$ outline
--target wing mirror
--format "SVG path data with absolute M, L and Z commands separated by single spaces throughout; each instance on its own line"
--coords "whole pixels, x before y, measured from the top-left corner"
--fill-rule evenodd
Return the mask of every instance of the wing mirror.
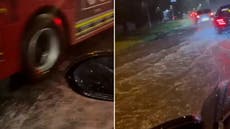
M 92 52 L 82 56 L 76 59 L 74 63 L 70 65 L 66 74 L 66 79 L 69 85 L 73 90 L 82 95 L 88 97 L 101 100 L 112 101 L 114 100 L 113 94 L 114 90 L 113 83 L 114 85 L 114 74 L 113 76 L 114 70 L 114 63 L 113 52 L 109 51 L 95 51 L 97 52 Z
M 199 118 L 192 116 L 185 116 L 169 121 L 158 126 L 151 129 L 202 129 L 202 122 Z

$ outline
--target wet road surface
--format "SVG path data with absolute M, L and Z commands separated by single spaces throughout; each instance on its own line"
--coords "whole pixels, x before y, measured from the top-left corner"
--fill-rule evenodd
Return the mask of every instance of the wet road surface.
M 165 37 L 151 42 L 139 44 L 125 51 L 116 54 L 116 129 L 147 129 L 155 126 L 168 120 L 174 119 L 180 116 L 190 114 L 195 115 L 199 115 L 204 101 L 218 83 L 229 78 L 230 64 L 230 45 L 229 34 L 218 35 L 215 31 L 211 24 L 200 24 L 202 25 L 188 27 L 168 33 Z
M 93 51 L 94 50 L 113 50 L 113 30 L 108 30 L 108 31 L 90 39 L 70 48 L 63 62 L 59 64 L 57 68 L 45 79 L 39 82 L 31 84 L 17 77 L 12 80 L 9 80 L 7 84 L 2 85 L 0 89 L 0 129 L 113 129 L 113 103 L 109 102 L 96 100 L 84 97 L 73 92 L 69 87 L 64 79 L 64 75 L 66 71 L 66 67 L 78 56 L 84 53 Z M 10 86 L 14 82 L 14 87 Z

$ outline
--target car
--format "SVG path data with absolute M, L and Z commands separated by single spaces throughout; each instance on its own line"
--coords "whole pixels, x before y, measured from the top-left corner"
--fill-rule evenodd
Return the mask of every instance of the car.
M 213 21 L 214 26 L 217 32 L 220 34 L 225 31 L 229 30 L 230 26 L 230 4 L 222 6 L 217 10 L 217 11 Z
M 214 12 L 211 11 L 211 9 L 201 9 L 197 11 L 193 11 L 190 15 L 195 25 L 196 24 L 203 22 L 206 22 L 212 20 L 214 16 Z
M 171 120 L 155 127 L 151 128 L 152 129 L 230 129 L 230 84 L 229 80 L 227 80 L 220 83 L 207 98 L 204 102 L 201 110 L 200 115 L 194 116 L 196 115 L 190 115 L 182 116 L 176 119 Z

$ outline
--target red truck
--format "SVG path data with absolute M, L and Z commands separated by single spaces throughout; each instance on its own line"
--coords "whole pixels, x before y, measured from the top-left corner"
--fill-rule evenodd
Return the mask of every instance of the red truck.
M 73 45 L 82 41 L 107 29 L 113 27 L 113 0 L 0 0 L 0 79 L 4 79 L 15 73 L 22 71 L 33 77 L 41 77 L 51 70 L 57 62 L 62 51 L 66 46 Z

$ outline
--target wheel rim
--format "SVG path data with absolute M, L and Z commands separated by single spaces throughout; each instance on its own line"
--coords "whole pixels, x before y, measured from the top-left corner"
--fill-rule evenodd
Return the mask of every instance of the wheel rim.
M 44 73 L 49 71 L 55 64 L 59 56 L 60 52 L 60 45 L 59 47 L 60 42 L 57 34 L 54 29 L 50 28 L 45 28 L 38 31 L 34 34 L 29 42 L 28 49 L 28 56 L 29 62 L 33 69 L 35 69 L 36 72 L 40 73 Z

